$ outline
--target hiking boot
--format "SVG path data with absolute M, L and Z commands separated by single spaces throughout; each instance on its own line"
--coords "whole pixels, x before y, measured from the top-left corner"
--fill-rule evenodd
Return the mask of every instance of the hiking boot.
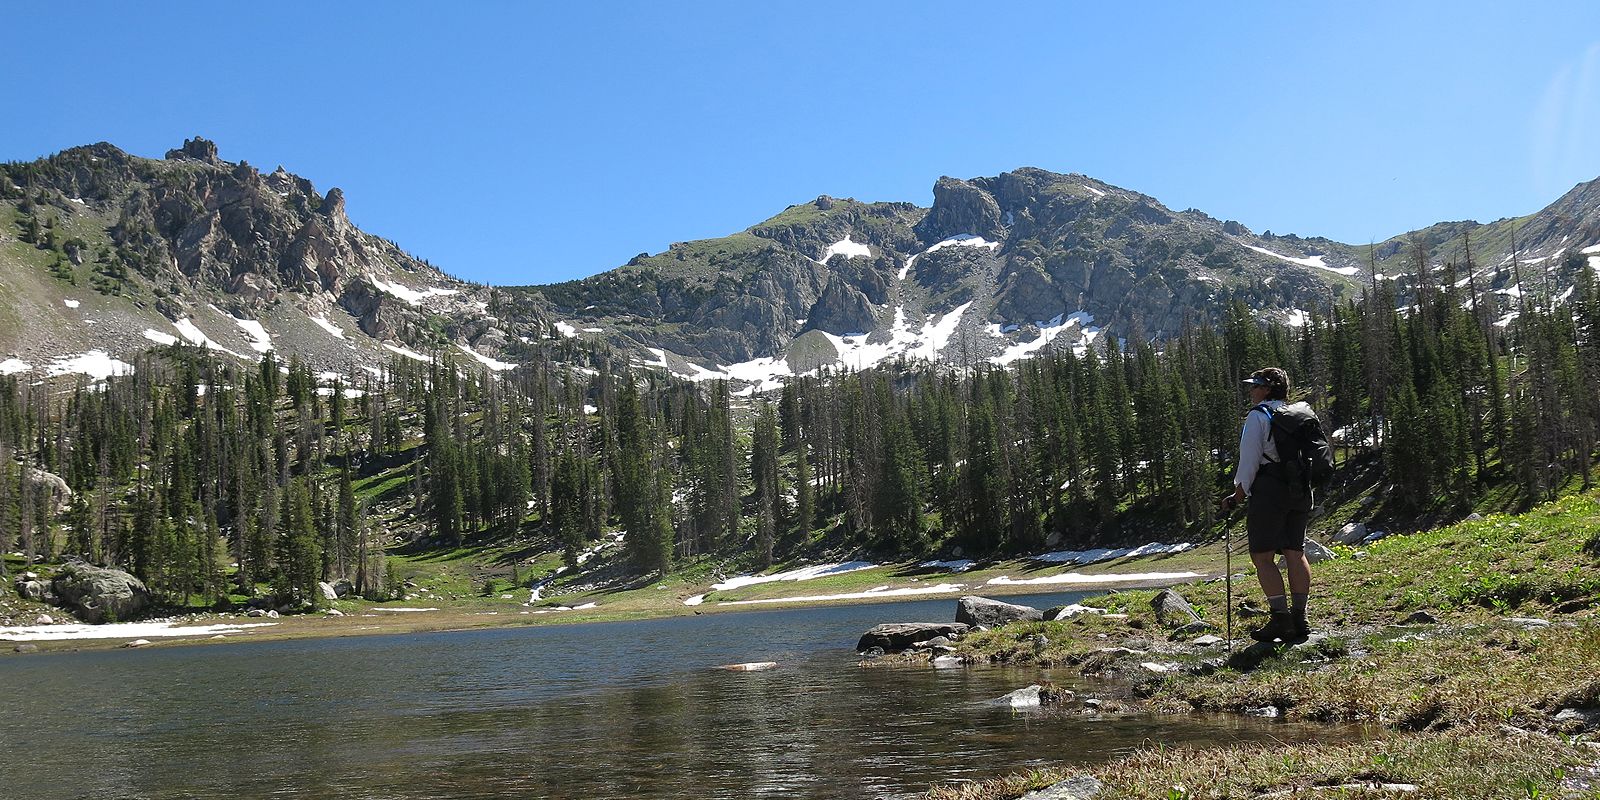
M 1297 627 L 1291 613 L 1287 611 L 1279 612 L 1275 611 L 1271 613 L 1269 621 L 1262 627 L 1250 633 L 1251 638 L 1264 643 L 1269 643 L 1275 641 L 1292 642 L 1297 634 Z
M 1294 629 L 1293 638 L 1288 638 L 1284 640 L 1289 643 L 1298 644 L 1303 643 L 1309 639 L 1310 635 L 1310 630 L 1305 609 L 1301 609 L 1296 611 L 1292 612 Z

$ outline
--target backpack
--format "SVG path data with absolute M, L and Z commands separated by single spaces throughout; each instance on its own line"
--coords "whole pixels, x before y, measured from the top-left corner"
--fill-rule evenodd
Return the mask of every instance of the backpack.
M 1307 494 L 1324 490 L 1331 481 L 1335 468 L 1332 450 L 1323 432 L 1315 412 L 1305 403 L 1285 404 L 1275 411 L 1265 404 L 1257 407 L 1269 414 L 1270 422 L 1268 440 L 1274 444 L 1280 468 L 1289 485 L 1302 488 Z

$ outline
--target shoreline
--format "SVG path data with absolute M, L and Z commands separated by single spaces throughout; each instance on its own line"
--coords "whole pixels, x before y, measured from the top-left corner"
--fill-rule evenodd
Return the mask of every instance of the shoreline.
M 1032 583 L 1021 581 L 969 585 L 911 594 L 883 591 L 821 596 L 809 592 L 803 582 L 787 582 L 783 587 L 795 590 L 794 595 L 685 604 L 689 598 L 674 596 L 669 604 L 612 608 L 603 603 L 585 608 L 530 607 L 518 602 L 502 606 L 484 606 L 479 598 L 460 600 L 425 599 L 427 608 L 417 610 L 417 598 L 392 602 L 412 604 L 402 609 L 364 601 L 335 601 L 329 605 L 341 613 L 333 616 L 324 611 L 282 616 L 275 620 L 230 612 L 206 612 L 93 627 L 74 622 L 42 627 L 104 629 L 106 636 L 44 639 L 11 639 L 0 632 L 0 656 L 312 639 L 455 632 L 529 626 L 564 625 L 634 621 L 709 614 L 728 614 L 951 599 L 967 595 L 1007 597 L 1080 591 L 1092 594 L 1164 587 L 1208 580 L 1214 575 L 1203 573 L 1151 580 L 1150 572 L 1076 572 L 1077 580 Z M 186 635 L 163 634 L 149 627 L 169 622 L 172 630 L 204 627 L 204 633 Z M 130 642 L 142 639 L 147 643 L 134 646 Z M 33 645 L 21 653 L 18 646 Z

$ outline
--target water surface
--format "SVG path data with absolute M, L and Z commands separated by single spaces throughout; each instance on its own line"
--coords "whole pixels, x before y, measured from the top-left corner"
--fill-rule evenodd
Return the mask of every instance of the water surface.
M 860 633 L 879 622 L 950 620 L 956 603 L 944 600 L 729 613 L 646 621 L 54 654 L 0 659 L 0 676 L 10 700 L 0 711 L 0 778 L 7 796 L 35 798 L 573 798 L 914 797 L 935 782 L 991 777 L 1035 766 L 1102 762 L 1151 742 L 1199 743 L 1317 737 L 1324 729 L 1227 718 L 1094 717 L 1056 711 L 1018 713 L 988 702 L 1042 677 L 1038 669 L 861 668 L 851 649 Z M 739 673 L 712 670 L 717 664 L 778 661 L 776 671 Z M 1073 602 L 1084 593 L 1015 598 L 1038 608 Z M 1045 677 L 1074 686 L 1066 671 Z M 1077 682 L 1090 694 L 1112 688 Z

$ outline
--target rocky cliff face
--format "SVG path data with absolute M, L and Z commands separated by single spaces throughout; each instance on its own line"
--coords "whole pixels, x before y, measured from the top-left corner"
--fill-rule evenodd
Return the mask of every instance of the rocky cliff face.
M 464 284 L 404 252 L 393 242 L 361 232 L 346 216 L 344 193 L 336 187 L 319 193 L 310 181 L 279 168 L 265 175 L 250 164 L 223 162 L 214 143 L 196 137 L 167 152 L 165 160 L 140 159 L 105 143 L 71 149 L 38 162 L 0 166 L 0 201 L 13 208 L 25 225 L 42 224 L 73 232 L 70 275 L 52 266 L 57 281 L 30 286 L 20 301 L 48 305 L 57 293 L 68 309 L 95 308 L 95 314 L 22 309 L 31 318 L 68 317 L 57 341 L 31 346 L 26 324 L 7 330 L 0 319 L 0 348 L 35 360 L 88 343 L 71 322 L 99 325 L 93 344 L 115 354 L 178 338 L 237 353 L 287 347 L 312 362 L 331 367 L 380 364 L 392 355 L 377 345 L 384 342 L 411 352 L 468 348 L 490 357 L 502 356 L 510 343 L 545 337 L 550 331 L 536 308 L 526 308 L 515 322 L 486 318 L 489 290 Z M 25 283 L 31 260 L 53 258 L 53 248 L 17 248 L 19 263 L 0 264 Z M 0 229 L 0 241 L 24 234 Z

